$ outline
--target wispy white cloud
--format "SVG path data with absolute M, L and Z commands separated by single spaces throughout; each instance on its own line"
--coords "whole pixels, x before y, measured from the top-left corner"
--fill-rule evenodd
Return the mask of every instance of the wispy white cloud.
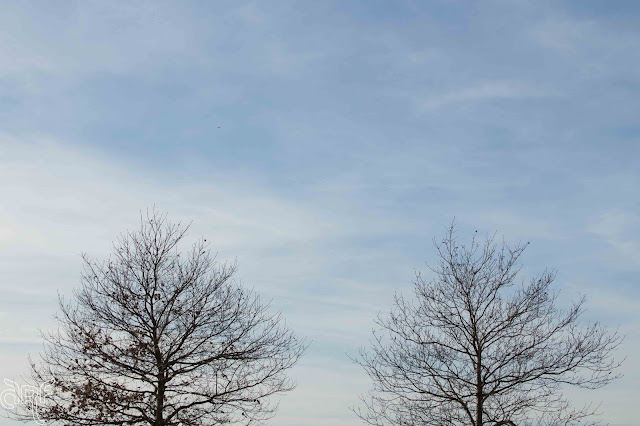
M 418 111 L 423 112 L 429 112 L 449 105 L 476 102 L 499 100 L 532 99 L 553 96 L 553 93 L 548 90 L 529 86 L 521 83 L 508 81 L 491 81 L 465 88 L 456 88 L 450 91 L 438 94 L 428 96 L 419 101 L 418 107 Z
M 122 73 L 163 63 L 171 63 L 171 58 L 177 56 L 186 57 L 191 56 L 198 45 L 195 30 L 189 23 L 189 17 L 185 10 L 167 3 L 161 6 L 147 2 L 123 5 L 90 1 L 43 7 L 6 4 L 2 6 L 3 12 L 0 16 L 0 23 L 6 32 L 5 42 L 0 43 L 0 75 L 6 75 L 10 73 L 31 72 L 49 73 L 68 78 L 92 72 L 105 72 Z
M 634 212 L 617 209 L 613 209 L 602 212 L 588 227 L 587 230 L 596 235 L 609 246 L 609 250 L 602 250 L 603 257 L 618 268 L 622 268 L 632 270 L 637 270 L 640 265 L 640 216 Z
M 530 31 L 531 36 L 534 40 L 542 45 L 566 54 L 569 53 L 577 53 L 576 49 L 582 45 L 581 41 L 597 28 L 594 22 L 584 21 L 580 21 L 568 18 L 562 19 L 555 18 L 548 19 L 533 26 Z

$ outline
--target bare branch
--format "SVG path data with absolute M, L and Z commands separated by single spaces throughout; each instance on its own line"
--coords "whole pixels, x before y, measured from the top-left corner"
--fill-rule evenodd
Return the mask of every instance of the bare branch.
M 236 265 L 218 262 L 211 254 L 206 240 L 197 241 L 187 252 L 178 252 L 178 246 L 189 227 L 168 221 L 166 215 L 151 210 L 142 215 L 140 229 L 123 234 L 114 245 L 111 258 L 101 263 L 83 255 L 85 265 L 81 285 L 70 302 L 60 298 L 59 330 L 44 335 L 47 345 L 39 363 L 32 362 L 32 378 L 35 383 L 52 383 L 53 391 L 43 396 L 38 404 L 24 404 L 14 415 L 27 421 L 34 416 L 51 424 L 72 425 L 182 425 L 255 424 L 272 417 L 278 406 L 269 402 L 270 396 L 294 389 L 294 383 L 286 377 L 286 371 L 295 365 L 307 346 L 284 325 L 279 314 L 271 312 L 256 294 L 233 281 Z
M 453 223 L 444 239 L 434 242 L 439 258 L 437 265 L 429 267 L 436 277 L 427 283 L 418 273 L 414 282 L 414 295 L 409 300 L 396 295 L 392 312 L 375 320 L 380 329 L 375 331 L 368 350 L 361 350 L 358 360 L 374 383 L 369 395 L 361 398 L 365 407 L 353 411 L 370 425 L 473 425 L 584 425 L 595 412 L 590 406 L 574 409 L 562 395 L 563 385 L 594 389 L 604 386 L 620 376 L 614 373 L 621 364 L 611 356 L 622 340 L 616 332 L 611 333 L 599 324 L 579 324 L 585 301 L 582 297 L 565 311 L 556 307 L 557 293 L 552 290 L 555 272 L 547 271 L 519 285 L 520 268 L 518 261 L 528 244 L 496 244 L 494 235 L 480 243 L 475 234 L 468 245 L 458 242 Z

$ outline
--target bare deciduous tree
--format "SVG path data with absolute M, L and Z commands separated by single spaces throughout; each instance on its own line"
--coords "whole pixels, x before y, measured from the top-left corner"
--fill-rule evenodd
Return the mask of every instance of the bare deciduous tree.
M 27 404 L 18 416 L 28 421 L 33 415 L 49 423 L 69 425 L 192 425 L 253 424 L 272 416 L 277 406 L 268 400 L 270 396 L 291 390 L 295 385 L 284 374 L 297 362 L 307 345 L 296 337 L 256 294 L 233 281 L 236 265 L 217 262 L 204 239 L 194 244 L 188 252 L 179 253 L 177 246 L 189 228 L 166 220 L 166 216 L 153 211 L 142 218 L 140 230 L 123 234 L 115 244 L 112 257 L 107 262 L 97 262 L 84 255 L 85 265 L 81 286 L 71 303 L 60 298 L 59 330 L 45 335 L 47 344 L 39 362 L 32 362 L 32 376 L 36 383 L 51 383 L 53 391 L 39 397 L 38 404 Z
M 495 244 L 492 236 L 480 244 L 475 234 L 469 246 L 457 243 L 453 224 L 442 242 L 435 241 L 440 263 L 430 268 L 436 277 L 427 282 L 417 273 L 413 298 L 395 297 L 393 308 L 389 316 L 379 316 L 376 322 L 381 329 L 374 331 L 370 350 L 362 349 L 356 362 L 363 366 L 374 384 L 368 395 L 361 397 L 365 407 L 353 411 L 370 425 L 472 425 L 572 425 L 592 422 L 594 411 L 591 407 L 573 408 L 562 392 L 565 384 L 594 389 L 602 387 L 617 377 L 614 370 L 621 364 L 612 358 L 612 351 L 621 343 L 621 337 L 596 323 L 580 326 L 579 321 L 585 301 L 582 297 L 565 311 L 556 307 L 557 293 L 550 288 L 556 274 L 547 271 L 525 283 L 517 284 L 520 269 L 518 261 L 526 245 Z

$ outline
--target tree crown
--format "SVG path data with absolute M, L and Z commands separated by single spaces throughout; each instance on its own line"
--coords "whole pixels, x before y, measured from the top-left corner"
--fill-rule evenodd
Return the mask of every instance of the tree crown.
M 32 378 L 38 383 L 51 382 L 54 392 L 43 397 L 39 404 L 27 404 L 21 416 L 70 425 L 146 424 L 155 426 L 182 425 L 250 424 L 271 417 L 277 407 L 269 402 L 269 397 L 293 389 L 294 383 L 284 374 L 296 363 L 306 347 L 284 324 L 279 313 L 271 313 L 269 305 L 262 302 L 258 296 L 233 280 L 237 265 L 219 262 L 211 254 L 206 239 L 197 240 L 188 251 L 181 252 L 177 249 L 189 227 L 170 222 L 165 215 L 152 211 L 143 216 L 139 230 L 123 234 L 114 245 L 112 257 L 105 261 L 96 261 L 84 255 L 85 266 L 80 286 L 70 302 L 60 298 L 59 330 L 44 335 L 47 345 L 39 363 L 32 362 Z
M 364 400 L 365 409 L 355 411 L 363 420 L 374 425 L 469 425 L 522 424 L 567 425 L 587 420 L 595 412 L 589 407 L 575 410 L 561 393 L 564 385 L 595 389 L 606 385 L 619 376 L 613 373 L 620 364 L 611 355 L 622 339 L 615 333 L 610 333 L 600 324 L 579 324 L 586 298 L 581 297 L 567 309 L 557 308 L 558 292 L 551 289 L 556 273 L 547 270 L 527 281 L 518 279 L 520 272 L 519 259 L 528 244 L 496 244 L 493 236 L 479 242 L 476 233 L 469 244 L 459 243 L 452 224 L 443 240 L 435 241 L 439 262 L 430 268 L 435 277 L 427 282 L 419 272 L 414 282 L 414 297 L 409 299 L 396 295 L 391 313 L 376 320 L 381 331 L 374 333 L 370 351 L 362 349 L 358 360 L 373 381 L 373 389 Z

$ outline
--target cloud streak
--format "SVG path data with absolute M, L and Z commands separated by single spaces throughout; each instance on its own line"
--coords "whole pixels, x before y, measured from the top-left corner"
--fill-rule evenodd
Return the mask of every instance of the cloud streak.
M 494 82 L 488 82 L 472 87 L 460 89 L 456 89 L 452 91 L 430 97 L 421 102 L 418 108 L 420 112 L 427 112 L 451 105 L 460 104 L 467 104 L 470 102 L 483 102 L 499 100 L 521 100 L 551 97 L 553 95 L 545 90 L 526 86 L 521 84 L 505 81 L 496 81 Z

